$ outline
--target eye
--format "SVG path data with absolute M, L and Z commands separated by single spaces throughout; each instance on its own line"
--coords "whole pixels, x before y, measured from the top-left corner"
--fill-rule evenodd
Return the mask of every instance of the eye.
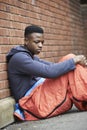
M 37 44 L 41 42 L 43 45 L 44 41 L 45 40 L 41 41 L 34 41 L 35 44 Z
M 38 44 L 40 41 L 34 41 L 34 43 Z

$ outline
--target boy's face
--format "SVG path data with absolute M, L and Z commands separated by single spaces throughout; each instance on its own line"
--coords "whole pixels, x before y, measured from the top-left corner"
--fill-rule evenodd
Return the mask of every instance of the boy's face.
M 28 38 L 25 38 L 26 44 L 28 50 L 31 51 L 32 54 L 39 54 L 41 52 L 44 41 L 44 35 L 41 33 L 33 33 L 29 35 Z

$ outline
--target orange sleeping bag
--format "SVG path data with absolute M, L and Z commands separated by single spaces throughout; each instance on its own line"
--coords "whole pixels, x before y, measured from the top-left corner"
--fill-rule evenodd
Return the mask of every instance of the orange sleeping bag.
M 78 64 L 76 67 L 77 68 L 73 71 L 71 71 L 64 75 L 54 79 L 46 79 L 43 83 L 39 85 L 31 92 L 29 96 L 26 96 L 19 100 L 19 104 L 21 108 L 23 111 L 25 119 L 23 120 L 35 120 L 48 118 L 54 116 L 56 116 L 62 113 L 64 113 L 70 109 L 72 109 L 71 108 L 73 104 L 74 103 L 76 107 L 80 110 L 87 110 L 87 68 L 82 66 Z M 75 55 L 71 54 L 69 54 L 61 59 L 61 61 L 71 58 Z M 17 116 L 17 114 L 15 113 L 13 114 Z

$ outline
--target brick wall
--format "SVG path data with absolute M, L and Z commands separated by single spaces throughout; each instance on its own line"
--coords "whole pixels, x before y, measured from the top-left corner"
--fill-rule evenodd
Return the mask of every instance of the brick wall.
M 87 3 L 82 5 L 81 4 L 82 14 L 83 21 L 84 33 L 85 38 L 86 44 L 85 42 L 86 46 L 87 49 Z
M 10 49 L 12 47 L 19 44 L 23 44 L 23 34 L 25 26 L 32 24 L 35 24 L 43 27 L 45 31 L 45 42 L 42 53 L 41 52 L 40 57 L 50 61 L 54 61 L 56 62 L 60 57 L 69 53 L 84 54 L 86 54 L 86 46 L 84 38 L 83 31 L 82 19 L 81 10 L 79 2 L 79 0 L 0 0 L 0 99 L 7 97 L 10 95 L 9 87 L 7 77 L 6 58 L 5 58 L 7 53 Z

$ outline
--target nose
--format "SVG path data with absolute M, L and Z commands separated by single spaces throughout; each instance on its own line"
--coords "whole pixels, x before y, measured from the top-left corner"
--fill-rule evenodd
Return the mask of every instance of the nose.
M 39 48 L 42 48 L 43 45 L 42 42 L 39 42 L 38 45 Z

